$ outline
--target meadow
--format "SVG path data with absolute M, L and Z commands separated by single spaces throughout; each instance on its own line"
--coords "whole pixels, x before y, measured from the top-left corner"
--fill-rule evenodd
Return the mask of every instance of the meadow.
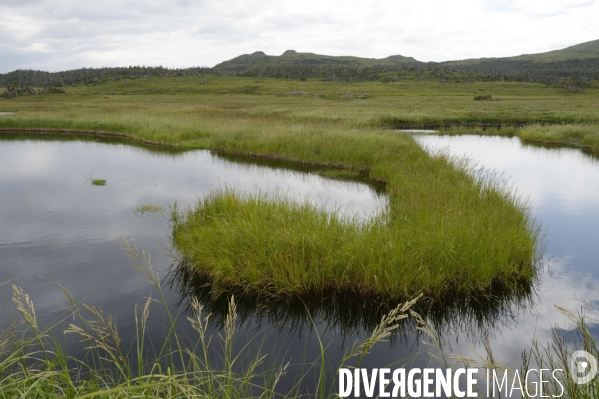
M 40 129 L 101 131 L 124 134 L 141 140 L 187 148 L 234 149 L 235 145 L 256 137 L 298 133 L 376 129 L 434 127 L 460 132 L 489 130 L 496 135 L 498 126 L 501 134 L 520 134 L 522 125 L 536 134 L 522 134 L 524 140 L 557 142 L 562 135 L 569 144 L 581 144 L 597 151 L 594 126 L 599 122 L 597 111 L 599 92 L 594 85 L 580 94 L 536 83 L 506 82 L 441 83 L 430 79 L 422 80 L 416 76 L 401 77 L 396 83 L 367 82 L 345 83 L 310 80 L 305 81 L 201 75 L 201 76 L 109 80 L 96 85 L 66 87 L 66 94 L 51 94 L 25 95 L 10 99 L 0 98 L 0 111 L 17 111 L 19 113 L 1 118 L 0 129 Z M 573 138 L 564 131 L 583 128 L 584 135 Z M 473 101 L 474 96 L 491 95 L 495 101 Z M 548 133 L 535 127 L 548 125 L 560 125 Z

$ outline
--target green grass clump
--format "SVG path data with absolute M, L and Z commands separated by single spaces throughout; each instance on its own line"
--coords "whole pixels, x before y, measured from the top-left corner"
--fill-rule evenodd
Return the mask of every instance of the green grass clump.
M 92 179 L 91 183 L 95 186 L 105 186 L 106 184 L 106 180 L 102 179 Z
M 525 126 L 517 135 L 524 141 L 544 143 L 549 144 L 572 145 L 584 148 L 599 154 L 599 125 L 594 124 L 588 125 L 537 125 Z
M 482 293 L 494 285 L 511 286 L 534 278 L 537 231 L 530 221 L 525 204 L 499 181 L 487 177 L 467 162 L 442 156 L 430 157 L 407 135 L 387 133 L 348 133 L 338 137 L 329 134 L 327 141 L 321 136 L 304 135 L 302 139 L 281 141 L 257 139 L 251 144 L 262 153 L 285 155 L 297 154 L 313 163 L 328 162 L 352 169 L 366 168 L 371 179 L 388 182 L 389 205 L 380 216 L 368 221 L 345 219 L 305 203 L 299 205 L 280 197 L 269 197 L 262 194 L 245 197 L 229 190 L 217 192 L 199 201 L 197 207 L 181 215 L 175 215 L 174 242 L 184 257 L 195 266 L 198 272 L 210 276 L 215 292 L 230 289 L 250 290 L 267 295 L 287 295 L 329 290 L 351 291 L 367 295 L 379 295 L 389 298 L 404 298 L 422 292 L 430 298 L 439 299 L 446 295 L 455 296 Z M 223 148 L 229 148 L 233 143 L 223 143 Z

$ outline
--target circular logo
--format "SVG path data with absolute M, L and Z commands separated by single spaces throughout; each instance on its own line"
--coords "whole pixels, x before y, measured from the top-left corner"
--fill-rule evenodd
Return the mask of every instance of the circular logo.
M 597 361 L 594 356 L 587 352 L 582 350 L 579 350 L 572 353 L 570 360 L 570 372 L 574 382 L 577 384 L 586 384 L 592 380 L 597 374 Z

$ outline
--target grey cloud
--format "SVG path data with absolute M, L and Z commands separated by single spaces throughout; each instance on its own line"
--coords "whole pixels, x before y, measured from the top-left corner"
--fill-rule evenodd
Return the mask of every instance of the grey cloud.
M 269 0 L 232 0 L 221 2 L 202 1 L 110 0 L 99 2 L 85 2 L 66 0 L 4 0 L 0 6 L 0 72 L 23 68 L 54 71 L 82 67 L 139 64 L 177 67 L 215 64 L 243 53 L 262 50 L 270 54 L 279 54 L 287 49 L 336 55 L 354 55 L 379 58 L 398 53 L 426 61 L 484 56 L 508 56 L 517 51 L 529 53 L 546 50 L 547 43 L 566 42 L 573 44 L 587 40 L 596 23 L 587 17 L 598 3 L 579 3 L 565 8 L 566 12 L 554 16 L 557 29 L 543 24 L 542 9 L 533 12 L 517 0 L 492 0 L 475 7 L 454 8 L 439 0 L 395 3 L 382 1 L 367 4 L 350 2 L 341 7 L 331 0 L 314 0 L 278 2 Z M 507 36 L 497 28 L 518 20 Z M 527 47 L 522 37 L 530 34 Z

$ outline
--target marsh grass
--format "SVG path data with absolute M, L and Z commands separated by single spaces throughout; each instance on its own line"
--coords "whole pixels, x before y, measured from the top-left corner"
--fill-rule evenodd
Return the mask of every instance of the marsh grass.
M 518 136 L 525 142 L 535 142 L 539 143 L 577 146 L 589 150 L 595 154 L 599 154 L 599 125 L 595 124 L 591 125 L 573 125 L 569 124 L 561 125 L 540 125 L 536 124 L 525 127 L 518 132 Z
M 392 271 L 405 270 L 408 281 L 415 279 L 428 295 L 484 292 L 486 287 L 533 278 L 538 229 L 530 220 L 525 203 L 508 187 L 489 183 L 469 167 L 442 157 L 428 157 L 409 136 L 379 129 L 438 126 L 456 134 L 474 129 L 493 134 L 530 134 L 530 140 L 542 137 L 538 134 L 550 123 L 558 127 L 543 130 L 556 141 L 580 139 L 559 129 L 584 129 L 582 138 L 588 146 L 599 146 L 592 133 L 599 119 L 596 107 L 597 89 L 574 94 L 537 84 L 486 82 L 460 84 L 410 80 L 393 83 L 339 83 L 310 80 L 301 82 L 272 79 L 214 77 L 207 86 L 193 77 L 136 80 L 123 87 L 119 82 L 106 82 L 93 87 L 66 88 L 68 96 L 32 96 L 0 100 L 0 107 L 18 112 L 0 117 L 0 129 L 120 134 L 144 142 L 181 148 L 208 148 L 222 153 L 252 155 L 359 172 L 373 180 L 386 182 L 390 201 L 386 222 L 376 221 L 381 228 L 375 238 L 392 238 L 398 241 L 365 241 L 352 250 L 359 260 L 372 255 L 375 276 L 384 276 L 388 259 L 376 259 L 376 251 L 397 256 Z M 82 329 L 91 333 L 89 363 L 70 359 L 48 330 L 38 328 L 32 305 L 23 292 L 16 292 L 28 331 L 23 334 L 22 323 L 0 333 L 0 390 L 5 397 L 94 396 L 101 389 L 106 397 L 211 395 L 218 397 L 234 392 L 242 396 L 256 386 L 247 374 L 203 367 L 202 352 L 176 370 L 165 361 L 188 353 L 170 330 L 158 364 L 145 358 L 125 357 L 144 367 L 127 367 L 108 340 L 118 336 L 107 318 L 96 311 L 96 325 L 104 325 L 104 330 L 94 330 L 71 298 L 74 314 Z M 281 210 L 267 201 L 259 205 L 244 205 L 241 197 L 227 201 L 239 207 L 253 207 L 256 213 L 273 208 L 282 215 L 294 212 L 292 205 Z M 359 234 L 368 226 L 339 220 L 334 230 Z M 280 367 L 270 372 L 262 391 L 265 397 L 272 396 Z M 312 219 L 312 226 L 319 226 L 322 210 L 307 207 L 303 212 Z M 472 101 L 473 94 L 491 93 L 503 100 L 498 102 Z M 320 234 L 312 228 L 304 232 L 289 231 L 294 240 Z M 342 99 L 346 92 L 368 92 L 370 99 Z M 144 339 L 144 305 L 138 314 L 140 344 Z M 388 292 L 412 291 L 412 286 L 384 287 Z M 312 96 L 285 96 L 294 90 L 320 94 Z M 327 252 L 313 250 L 307 252 L 328 260 Z M 373 279 L 365 282 L 367 289 L 383 285 Z M 285 223 L 274 234 L 287 232 Z M 262 232 L 256 239 L 268 239 Z
M 104 82 L 93 87 L 83 86 L 66 88 L 68 96 L 31 96 L 0 100 L 0 107 L 19 112 L 0 118 L 0 129 L 99 133 L 123 135 L 145 143 L 165 145 L 181 148 L 219 148 L 221 141 L 233 138 L 250 141 L 256 136 L 293 136 L 299 132 L 316 133 L 325 137 L 331 132 L 358 130 L 410 128 L 440 128 L 443 132 L 456 134 L 471 133 L 510 135 L 521 135 L 522 139 L 563 144 L 576 144 L 597 152 L 599 147 L 596 131 L 599 121 L 596 105 L 599 89 L 574 94 L 539 84 L 516 82 L 440 83 L 436 81 L 406 78 L 395 83 L 365 82 L 354 83 L 324 82 L 313 79 L 303 82 L 276 79 L 215 76 L 207 86 L 197 77 L 133 79 L 124 87 L 120 81 Z M 472 97 L 490 93 L 502 101 L 472 101 Z M 368 93 L 368 102 L 355 96 L 346 100 L 345 93 Z M 585 130 L 585 138 L 574 138 L 567 131 Z M 115 93 L 107 97 L 97 95 L 98 91 Z M 288 95 L 288 93 L 320 93 L 316 95 Z
M 285 133 L 300 129 L 316 131 L 326 135 L 326 131 L 335 130 L 438 126 L 470 127 L 485 126 L 519 126 L 531 124 L 591 124 L 599 122 L 595 106 L 599 90 L 588 90 L 584 93 L 574 94 L 539 84 L 510 82 L 442 83 L 431 81 L 410 80 L 389 84 L 374 82 L 347 83 L 318 81 L 313 79 L 303 82 L 272 79 L 233 77 L 216 77 L 207 85 L 199 85 L 201 79 L 194 77 L 181 78 L 158 78 L 131 80 L 127 86 L 121 86 L 121 82 L 105 82 L 93 87 L 82 86 L 67 88 L 68 96 L 31 96 L 0 100 L 0 107 L 18 111 L 0 118 L 0 129 L 42 129 L 100 131 L 123 134 L 139 140 L 188 148 L 214 148 L 214 141 L 223 136 Z M 498 102 L 472 101 L 473 96 L 490 93 L 501 98 Z M 367 102 L 358 98 L 344 99 L 344 93 L 369 93 Z M 287 96 L 292 92 L 320 93 L 326 100 L 309 96 Z M 96 95 L 97 90 L 116 93 L 107 97 Z
M 290 296 L 322 291 L 348 291 L 365 295 L 378 295 L 390 299 L 408 298 L 421 292 L 430 299 L 475 294 L 484 295 L 492 289 L 503 287 L 509 290 L 525 282 L 531 283 L 536 273 L 538 227 L 529 217 L 526 203 L 503 181 L 468 161 L 449 157 L 443 153 L 429 158 L 406 136 L 387 137 L 381 135 L 378 151 L 367 136 L 347 133 L 344 140 L 326 142 L 308 137 L 302 142 L 288 143 L 287 150 L 294 145 L 319 146 L 319 153 L 311 152 L 315 159 L 344 160 L 349 169 L 368 168 L 371 179 L 387 181 L 388 206 L 381 215 L 369 220 L 345 219 L 308 203 L 296 203 L 283 197 L 264 194 L 242 195 L 230 189 L 218 191 L 199 200 L 197 206 L 181 214 L 173 214 L 173 240 L 183 257 L 211 281 L 215 295 L 230 289 L 245 289 L 268 295 Z M 363 162 L 350 164 L 352 157 Z
M 493 126 L 487 127 L 462 127 L 458 126 L 442 128 L 438 134 L 458 135 L 469 134 L 503 136 L 511 137 L 516 136 L 524 143 L 554 145 L 554 146 L 577 147 L 596 155 L 599 154 L 599 124 L 596 123 L 576 124 L 561 123 L 557 124 L 548 124 L 532 123 L 521 127 L 509 126 L 497 127 Z
M 192 311 L 187 319 L 194 331 L 194 336 L 184 336 L 177 332 L 176 316 L 167 305 L 157 273 L 151 266 L 150 258 L 127 241 L 122 242 L 134 262 L 133 266 L 140 272 L 144 279 L 156 288 L 156 298 L 149 296 L 141 307 L 137 308 L 135 318 L 136 334 L 131 345 L 126 347 L 111 316 L 96 307 L 78 303 L 67 290 L 62 289 L 72 309 L 57 324 L 46 328 L 38 324 L 33 302 L 21 288 L 13 285 L 13 302 L 20 317 L 0 332 L 0 396 L 8 398 L 16 397 L 31 398 L 158 398 L 222 397 L 229 398 L 298 398 L 310 371 L 316 370 L 317 382 L 310 396 L 321 398 L 335 397 L 335 384 L 327 375 L 328 362 L 325 353 L 326 343 L 318 337 L 320 349 L 318 358 L 313 362 L 300 367 L 305 373 L 297 376 L 296 382 L 284 392 L 277 391 L 277 384 L 290 367 L 288 359 L 272 366 L 267 360 L 267 354 L 262 351 L 263 343 L 251 342 L 234 350 L 238 323 L 236 301 L 231 297 L 221 332 L 215 335 L 209 332 L 211 317 L 197 299 L 192 299 L 190 304 Z M 416 298 L 397 307 L 384 316 L 366 339 L 349 345 L 336 370 L 350 362 L 357 367 L 373 346 L 386 341 L 401 320 L 408 318 Z M 59 338 L 53 335 L 52 329 L 64 322 L 68 323 L 65 334 L 77 336 L 86 347 L 86 355 L 82 358 L 72 358 Z M 167 321 L 162 339 L 148 336 L 148 318 L 153 306 L 164 306 Z M 148 356 L 147 345 L 152 344 L 154 356 Z

